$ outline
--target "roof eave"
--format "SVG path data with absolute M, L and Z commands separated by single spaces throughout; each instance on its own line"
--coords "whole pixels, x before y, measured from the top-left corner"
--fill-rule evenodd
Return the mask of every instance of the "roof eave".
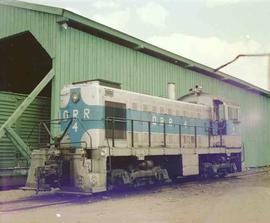
M 141 52 L 161 59 L 190 70 L 195 71 L 207 76 L 213 77 L 217 79 L 226 83 L 229 83 L 249 91 L 255 92 L 265 96 L 270 97 L 270 91 L 266 90 L 222 72 L 215 72 L 214 69 L 181 56 L 163 49 L 141 40 L 131 36 L 127 34 L 104 25 L 72 12 L 65 9 L 54 7 L 35 4 L 13 0 L 0 0 L 0 4 L 43 12 L 60 16 L 59 21 L 66 21 L 72 26 L 83 31 L 87 32 L 87 28 L 92 32 L 96 32 L 94 34 L 103 38 L 106 37 L 113 41 Z
M 147 54 L 156 54 L 155 57 L 162 57 L 162 59 L 183 67 L 190 70 L 196 71 L 208 76 L 214 77 L 215 78 L 226 83 L 229 83 L 249 91 L 253 91 L 262 95 L 270 97 L 270 91 L 263 89 L 245 81 L 234 77 L 225 73 L 219 71 L 215 72 L 213 68 L 209 67 L 186 58 L 146 42 L 131 36 L 127 34 L 96 22 L 82 16 L 76 14 L 65 9 L 63 13 L 64 18 L 67 18 L 67 21 L 72 22 L 79 23 L 85 26 L 100 32 L 105 33 L 109 36 L 116 39 L 121 40 L 125 43 L 124 45 Z

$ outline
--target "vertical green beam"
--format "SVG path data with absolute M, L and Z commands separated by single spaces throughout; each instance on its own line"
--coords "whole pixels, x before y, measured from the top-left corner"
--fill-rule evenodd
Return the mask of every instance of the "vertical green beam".
M 25 99 L 17 108 L 4 124 L 1 126 L 0 131 L 0 140 L 5 135 L 6 131 L 6 129 L 11 127 L 15 122 L 22 114 L 33 101 L 37 96 L 43 89 L 52 79 L 54 77 L 54 73 L 52 69 L 42 80 L 36 87 Z

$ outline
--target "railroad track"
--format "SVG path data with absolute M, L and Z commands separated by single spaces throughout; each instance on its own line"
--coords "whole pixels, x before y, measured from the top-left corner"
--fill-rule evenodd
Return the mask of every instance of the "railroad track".
M 66 204 L 71 202 L 75 199 L 74 198 L 66 197 L 67 198 L 57 196 L 54 194 L 50 194 L 46 195 L 41 195 L 40 197 L 36 196 L 26 197 L 28 198 L 21 199 L 5 202 L 1 202 L 0 205 L 0 214 L 8 212 L 14 212 L 27 210 L 51 206 L 56 205 Z
M 234 179 L 238 179 L 249 176 L 263 174 L 269 172 L 269 168 L 265 170 L 253 171 L 242 172 L 230 175 L 224 178 L 218 178 L 203 180 L 198 179 L 198 177 L 190 177 L 178 179 L 179 180 L 163 185 L 151 185 L 146 188 L 144 187 L 133 189 L 117 189 L 113 191 L 96 194 L 89 196 L 84 196 L 60 194 L 54 193 L 42 194 L 35 196 L 28 197 L 21 199 L 4 202 L 0 202 L 0 214 L 22 211 L 33 209 L 41 208 L 50 206 L 65 205 L 93 203 L 96 202 L 109 199 L 117 199 L 122 198 L 127 196 L 131 196 L 141 194 L 149 194 L 159 192 L 161 188 L 168 187 L 178 187 L 182 185 L 193 184 L 198 184 L 196 183 L 205 184 L 209 184 L 222 181 L 229 181 Z

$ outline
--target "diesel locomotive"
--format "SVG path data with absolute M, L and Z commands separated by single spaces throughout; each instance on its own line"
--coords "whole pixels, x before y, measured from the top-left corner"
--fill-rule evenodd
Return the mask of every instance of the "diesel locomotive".
M 230 173 L 241 171 L 241 155 L 240 108 L 238 104 L 203 92 L 200 86 L 190 89 L 190 93 L 176 100 L 174 96 L 174 84 L 168 86 L 170 98 L 158 97 L 124 90 L 113 86 L 102 80 L 97 80 L 67 85 L 62 89 L 61 94 L 60 118 L 52 122 L 59 124 L 59 130 L 62 134 L 55 137 L 48 131 L 52 123 L 42 125 L 51 136 L 50 142 L 33 151 L 31 166 L 29 170 L 26 188 L 31 188 L 37 191 L 46 190 L 53 188 L 58 188 L 63 191 L 88 194 L 105 191 L 118 186 L 136 186 L 155 183 L 169 182 L 180 177 L 199 175 L 204 178 L 213 177 L 223 177 Z

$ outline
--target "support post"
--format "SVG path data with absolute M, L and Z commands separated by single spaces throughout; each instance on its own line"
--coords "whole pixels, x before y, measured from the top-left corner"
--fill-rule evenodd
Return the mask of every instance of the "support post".
M 112 147 L 115 147 L 115 121 L 113 117 L 112 122 Z
M 195 125 L 194 130 L 194 134 L 195 140 L 194 138 L 195 142 L 195 148 L 197 148 L 197 127 Z
M 148 142 L 150 148 L 151 146 L 151 123 L 149 120 L 148 125 Z
M 208 146 L 210 149 L 211 145 L 211 138 L 210 131 L 211 131 L 209 126 L 208 131 Z
M 131 146 L 133 149 L 134 145 L 134 120 L 131 120 Z
M 164 121 L 163 130 L 163 137 L 164 143 L 164 147 L 166 147 L 166 124 Z
M 179 126 L 179 146 L 181 149 L 182 145 L 182 139 L 181 138 L 182 134 L 181 123 Z

